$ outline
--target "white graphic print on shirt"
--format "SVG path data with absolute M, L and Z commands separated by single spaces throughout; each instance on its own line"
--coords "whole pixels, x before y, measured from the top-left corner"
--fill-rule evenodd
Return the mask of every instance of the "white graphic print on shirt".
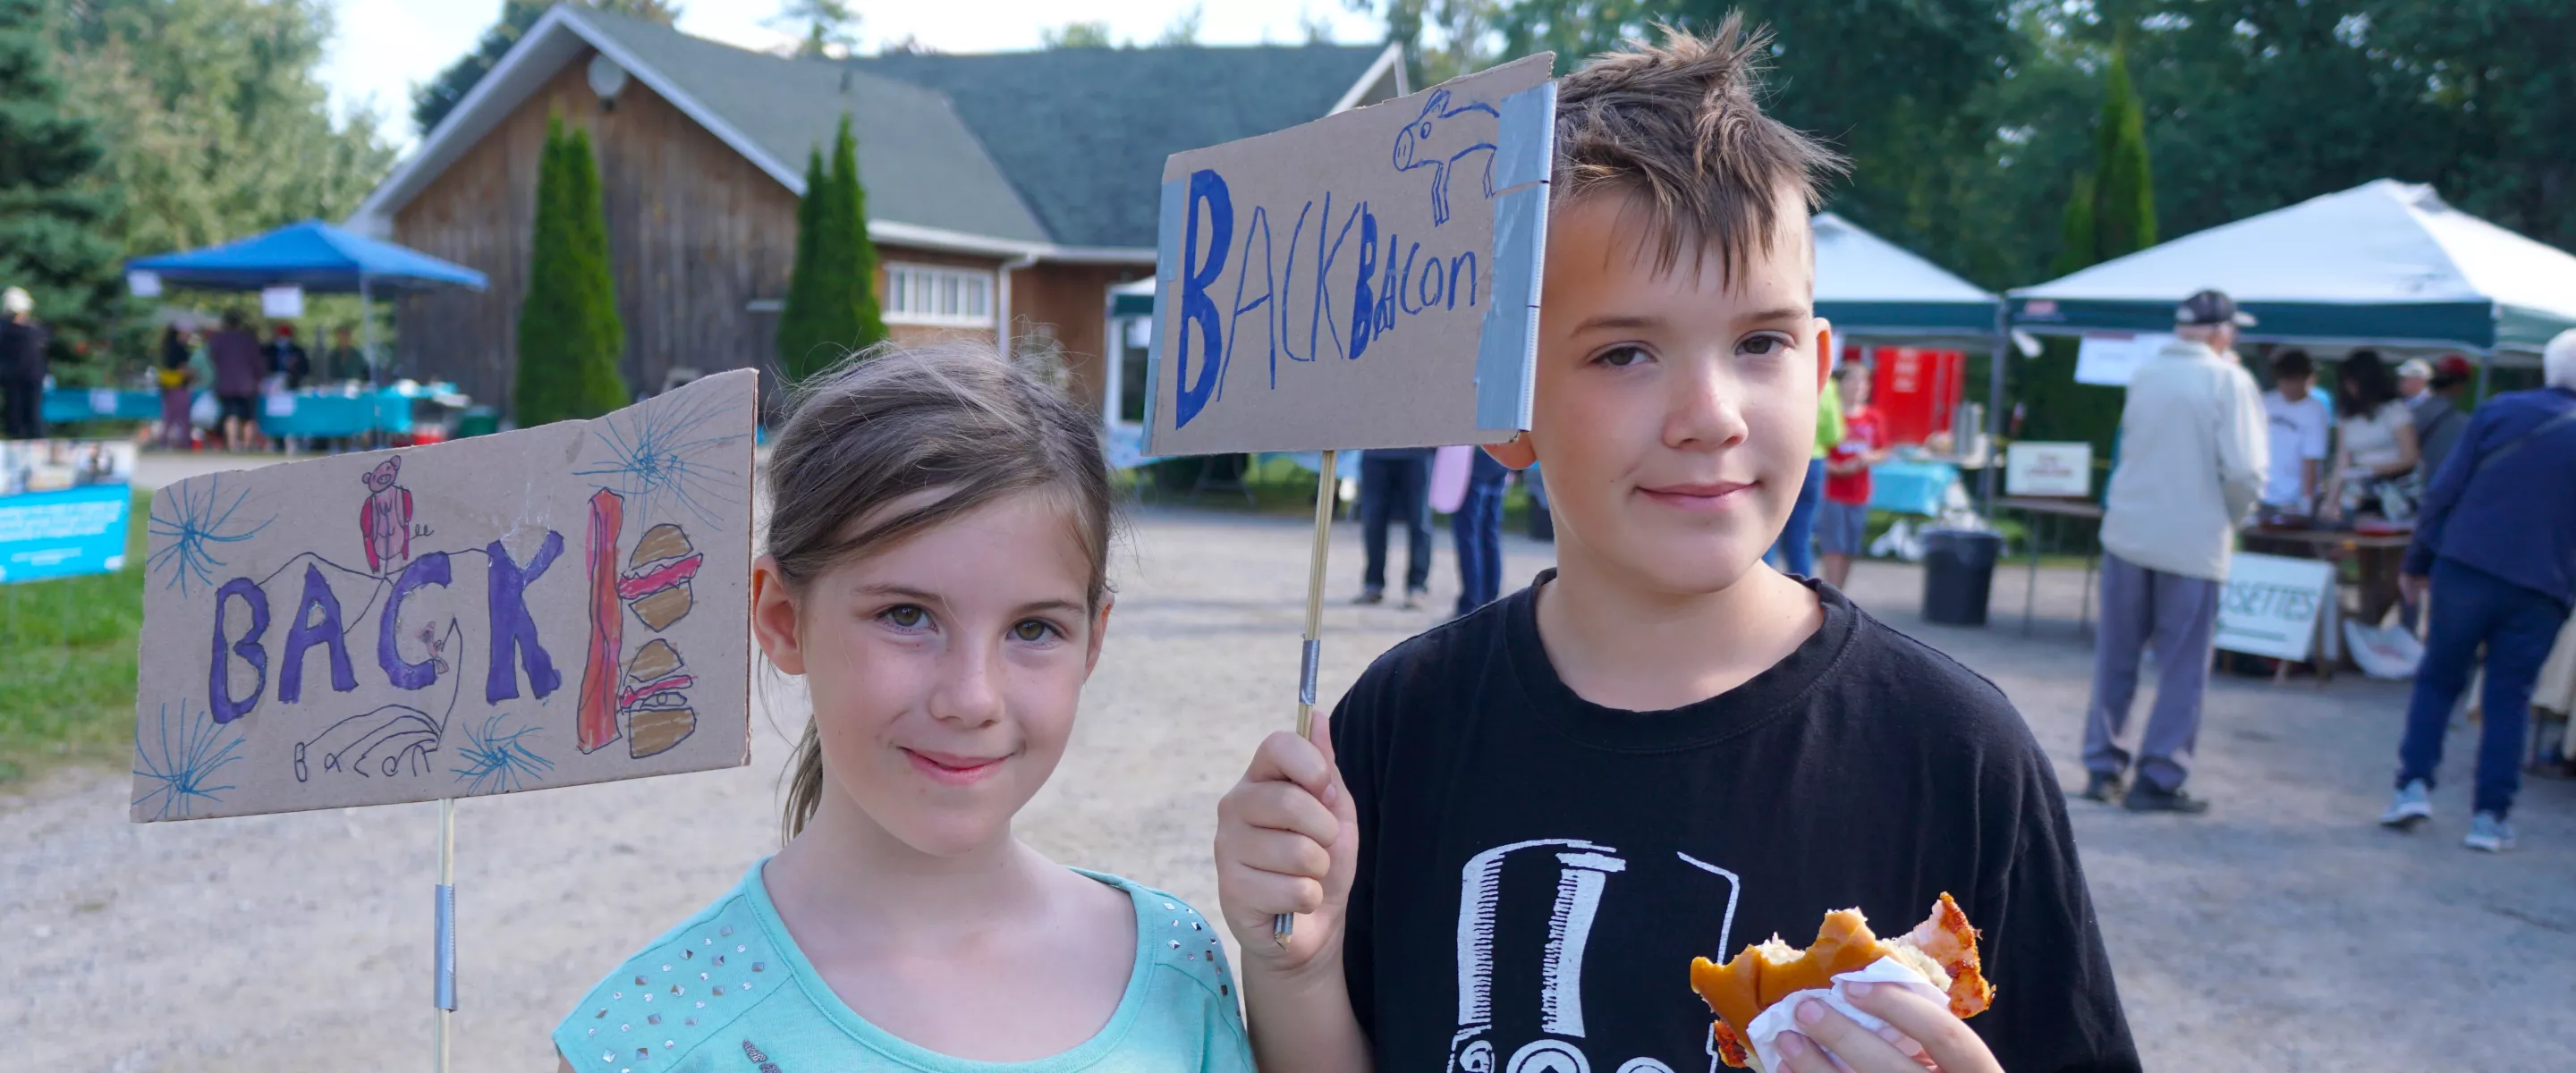
M 1582 986 L 1585 961 L 1605 894 L 1617 877 L 1630 873 L 1630 862 L 1612 847 L 1577 839 L 1539 839 L 1498 846 L 1473 855 L 1463 867 L 1456 934 L 1458 1023 L 1447 1066 L 1448 1073 L 1656 1073 L 1678 1073 L 1674 1066 L 1655 1056 L 1613 1057 L 1597 1067 L 1582 1047 L 1587 1035 Z M 1536 1039 L 1497 1039 L 1496 992 L 1497 958 L 1528 955 L 1537 940 Z M 1725 914 L 1716 949 L 1727 950 L 1741 883 L 1736 873 L 1675 851 L 1673 861 L 1641 860 L 1640 866 L 1667 869 L 1725 885 Z M 1506 896 L 1516 899 L 1553 896 L 1543 934 L 1497 934 Z M 1721 1068 L 1712 1036 L 1705 1048 L 1709 1071 Z M 1505 1002 L 1524 1002 L 1533 996 L 1513 995 Z

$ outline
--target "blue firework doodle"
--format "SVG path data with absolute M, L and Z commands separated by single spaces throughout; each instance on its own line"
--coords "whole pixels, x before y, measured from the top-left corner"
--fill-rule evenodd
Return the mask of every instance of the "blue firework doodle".
M 660 517 L 659 511 L 675 508 L 687 511 L 709 526 L 719 523 L 702 498 L 723 493 L 726 499 L 746 481 L 736 470 L 704 460 L 717 449 L 745 438 L 745 432 L 718 433 L 713 423 L 732 419 L 729 408 L 720 405 L 720 393 L 706 393 L 693 400 L 672 399 L 673 405 L 660 406 L 620 419 L 616 415 L 598 422 L 595 431 L 616 459 L 575 475 L 611 478 L 613 488 L 637 504 L 645 517 Z
M 183 482 L 155 495 L 148 530 L 153 542 L 160 546 L 146 557 L 149 571 L 162 578 L 165 588 L 175 586 L 184 597 L 192 584 L 213 587 L 216 573 L 226 562 L 217 553 L 225 546 L 251 539 L 275 519 L 264 519 L 253 524 L 246 518 L 237 519 L 249 491 L 235 489 L 227 500 L 219 475 L 202 482 Z
M 220 793 L 236 788 L 231 784 L 216 785 L 220 769 L 245 758 L 237 754 L 245 739 L 237 733 L 225 741 L 225 731 L 203 709 L 187 715 L 188 702 L 182 701 L 178 725 L 174 730 L 170 704 L 160 705 L 157 733 L 150 738 L 137 735 L 135 775 L 153 785 L 131 802 L 139 813 L 149 810 L 154 820 L 189 819 L 200 802 L 209 805 L 220 803 Z
M 453 770 L 459 780 L 467 782 L 471 794 L 511 792 L 521 789 L 553 768 L 553 763 L 532 750 L 522 739 L 540 733 L 536 726 L 504 731 L 503 723 L 508 713 L 496 713 L 478 728 L 466 727 L 468 742 L 458 753 L 467 766 Z

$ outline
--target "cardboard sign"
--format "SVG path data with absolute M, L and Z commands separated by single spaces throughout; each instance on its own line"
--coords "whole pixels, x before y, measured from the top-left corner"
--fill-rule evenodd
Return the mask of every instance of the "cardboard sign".
M 1461 78 L 1423 92 L 1265 135 L 1170 156 L 1164 170 L 1145 453 L 1156 456 L 1502 442 L 1527 426 L 1553 130 L 1552 55 L 1540 54 Z
M 2013 496 L 2084 497 L 2090 495 L 2091 444 L 2083 442 L 2045 442 L 2027 441 L 2009 445 L 2006 460 L 2005 494 Z
M 2307 660 L 2315 639 L 2317 620 L 2334 593 L 2331 564 L 2325 561 L 2249 553 L 2234 554 L 2221 597 L 2214 637 L 2215 648 L 2294 661 Z
M 193 478 L 159 491 L 150 507 L 131 819 L 146 822 L 463 797 L 736 766 L 748 762 L 749 598 L 756 373 L 746 370 L 710 377 L 605 417 L 404 450 L 362 453 Z

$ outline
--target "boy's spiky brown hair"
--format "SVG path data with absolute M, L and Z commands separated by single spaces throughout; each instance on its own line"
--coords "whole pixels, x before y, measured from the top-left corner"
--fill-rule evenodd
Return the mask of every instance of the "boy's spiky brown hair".
M 1731 13 L 1705 37 L 1663 25 L 1661 45 L 1632 40 L 1625 50 L 1603 54 L 1558 82 L 1553 197 L 1564 202 L 1598 193 L 1626 193 L 1648 214 L 1657 271 L 1672 271 L 1685 251 L 1692 253 L 1695 266 L 1714 249 L 1721 286 L 1758 254 L 1770 252 L 1785 203 L 1793 193 L 1800 211 L 1818 207 L 1821 179 L 1846 172 L 1846 159 L 1824 145 L 1764 114 L 1760 108 L 1761 76 L 1772 38 L 1767 28 L 1746 28 L 1740 13 Z

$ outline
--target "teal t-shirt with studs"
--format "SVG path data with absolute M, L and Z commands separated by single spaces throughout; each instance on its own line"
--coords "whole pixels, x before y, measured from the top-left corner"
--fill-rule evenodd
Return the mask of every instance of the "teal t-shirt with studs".
M 925 1073 L 1251 1073 L 1253 1065 L 1217 929 L 1179 898 L 1113 876 L 1075 870 L 1128 894 L 1137 912 L 1138 947 L 1128 984 L 1111 1018 L 1090 1040 L 1057 1055 L 1029 1062 L 997 1063 L 955 1058 L 909 1043 L 862 1019 L 837 997 L 795 945 L 770 899 L 761 876 L 765 861 L 754 864 L 735 888 L 628 960 L 591 991 L 554 1032 L 555 1047 L 577 1072 L 720 1071 L 727 1073 L 820 1073 L 824 1071 L 921 1071 Z

